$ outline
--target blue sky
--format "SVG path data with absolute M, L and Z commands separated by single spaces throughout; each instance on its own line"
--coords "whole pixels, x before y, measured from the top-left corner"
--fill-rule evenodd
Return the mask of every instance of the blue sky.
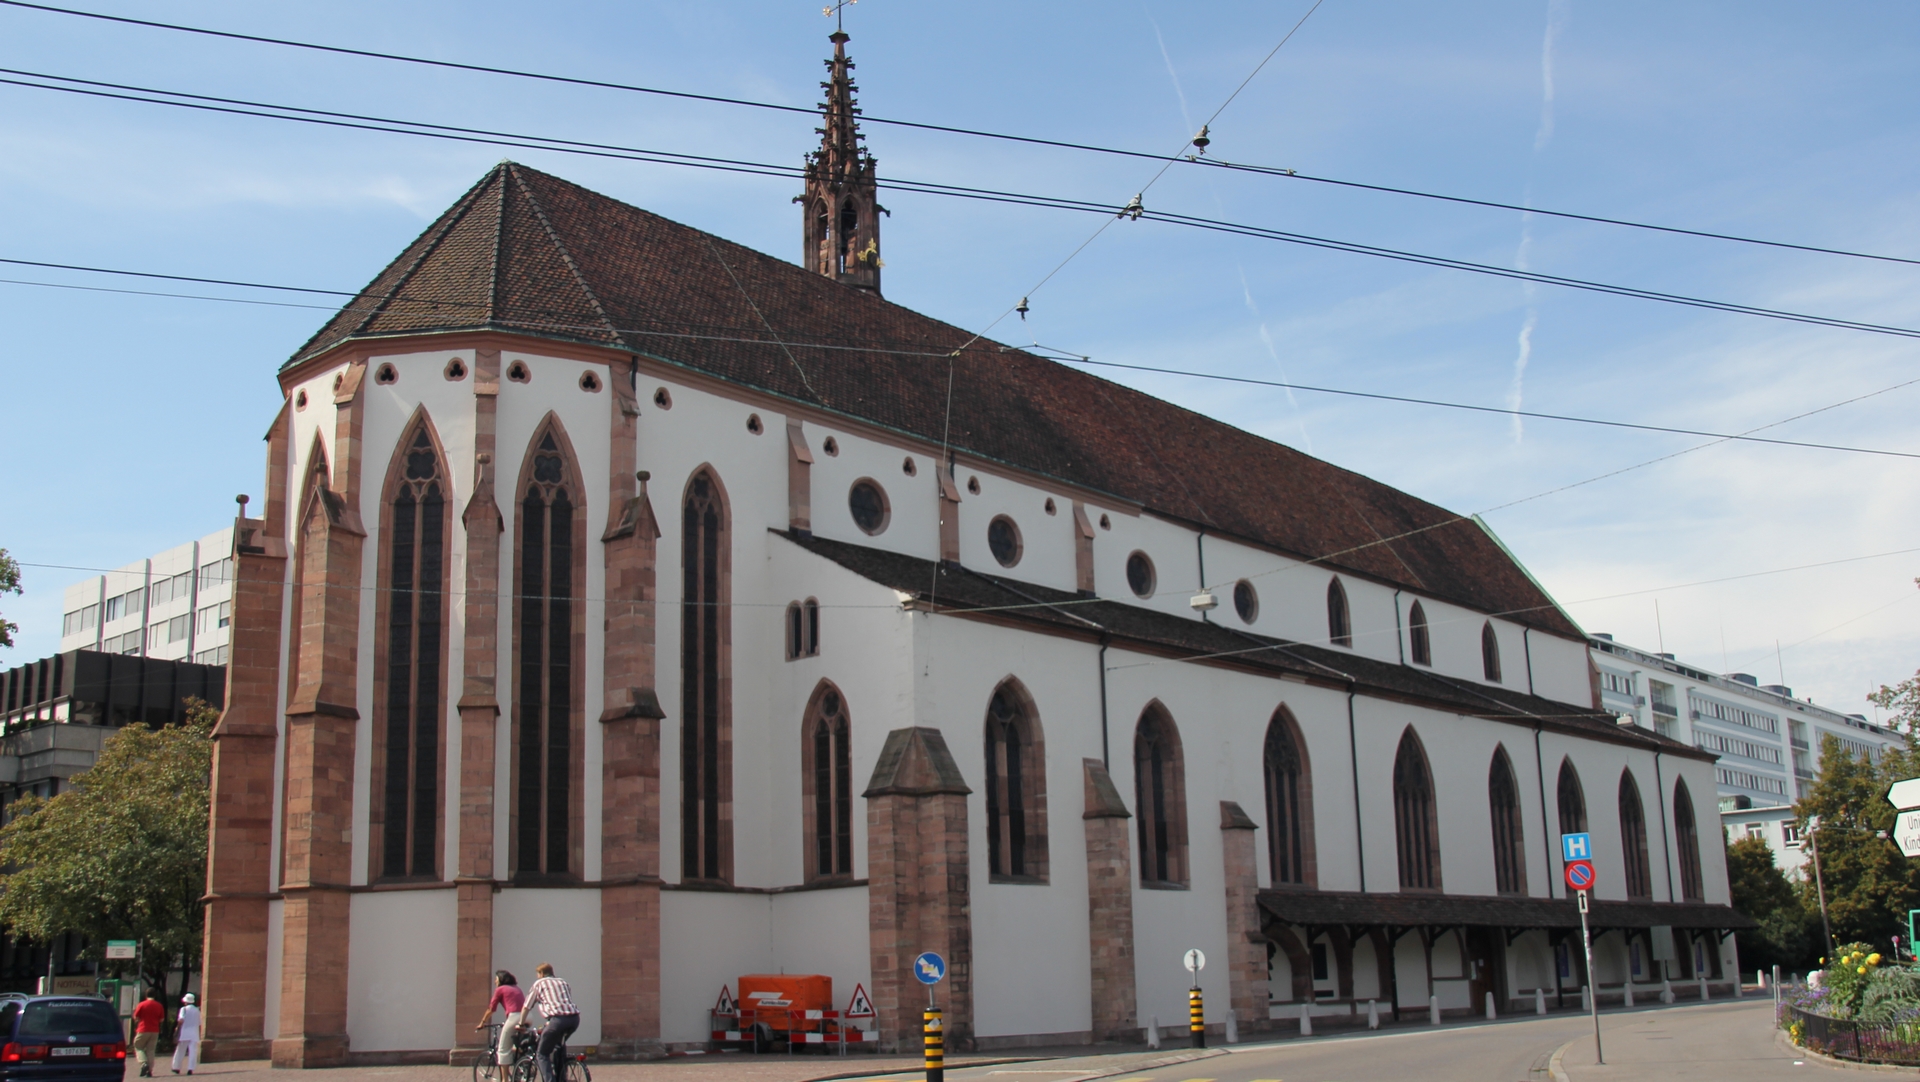
M 1370 3 L 1328 0 L 1213 124 L 1211 156 L 1330 177 L 1839 248 L 1920 257 L 1919 9 L 1910 4 Z M 976 329 L 1031 293 L 1032 317 L 993 332 L 1113 361 L 1718 431 L 1743 431 L 1916 378 L 1917 342 L 1526 284 L 1145 221 L 1114 224 L 1040 289 L 1032 287 L 1101 224 L 1093 216 L 891 192 L 885 232 L 889 299 Z M 1694 587 L 1683 584 L 1920 547 L 1915 460 L 1726 443 L 1567 488 L 1707 441 L 1101 369 L 1116 378 L 1487 521 L 1584 627 L 1713 668 L 1749 671 L 1840 709 L 1871 714 L 1863 693 L 1915 671 L 1920 551 Z M 0 256 L 331 288 L 359 287 L 504 152 L 496 148 L 208 114 L 0 86 Z M 221 526 L 238 491 L 258 495 L 277 367 L 324 319 L 325 312 L 0 284 L 0 544 L 31 565 L 114 566 Z M 1161 152 L 1180 146 L 1312 2 L 1056 5 L 867 0 L 847 12 L 863 107 L 871 114 Z M 816 140 L 807 117 L 226 42 L 0 6 L 0 67 L 293 105 L 793 164 Z M 797 105 L 816 102 L 830 27 L 815 3 L 162 3 L 74 0 L 91 11 Z M 1146 193 L 1148 207 L 1663 291 L 1887 324 L 1920 327 L 1920 267 L 1683 238 L 1252 175 L 1176 167 Z M 515 149 L 514 158 L 781 257 L 799 254 L 795 182 Z M 869 126 L 882 175 L 1125 203 L 1155 172 L 1154 163 Z M 1769 430 L 1782 438 L 1912 451 L 1916 385 Z M 29 565 L 26 595 L 0 604 L 24 628 L 3 666 L 56 648 L 61 588 L 84 573 Z M 144 288 L 85 275 L 0 266 L 6 279 Z

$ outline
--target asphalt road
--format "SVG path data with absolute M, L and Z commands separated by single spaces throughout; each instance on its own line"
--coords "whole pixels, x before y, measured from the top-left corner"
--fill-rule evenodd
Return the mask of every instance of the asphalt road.
M 1608 1065 L 1595 1065 L 1590 1017 L 1570 1014 L 1356 1036 L 1344 1035 L 1235 1046 L 1226 1054 L 1152 1070 L 1105 1076 L 1109 1082 L 1535 1082 L 1551 1082 L 1550 1060 L 1564 1048 L 1560 1064 L 1571 1082 L 1722 1079 L 1755 1082 L 1771 1079 L 1848 1076 L 1857 1079 L 1919 1077 L 1915 1072 L 1877 1073 L 1801 1059 L 1774 1043 L 1771 1000 L 1751 999 L 1695 1005 L 1610 1012 L 1600 1016 Z M 1082 1063 L 1042 1062 L 948 1070 L 950 1082 L 1076 1082 L 1093 1076 Z

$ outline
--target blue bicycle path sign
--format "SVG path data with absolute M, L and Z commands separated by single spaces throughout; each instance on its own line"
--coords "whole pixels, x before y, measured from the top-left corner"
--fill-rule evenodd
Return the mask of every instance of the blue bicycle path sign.
M 943 980 L 947 970 L 947 964 L 939 953 L 928 951 L 920 954 L 913 960 L 913 970 L 916 977 L 921 983 L 931 986 Z

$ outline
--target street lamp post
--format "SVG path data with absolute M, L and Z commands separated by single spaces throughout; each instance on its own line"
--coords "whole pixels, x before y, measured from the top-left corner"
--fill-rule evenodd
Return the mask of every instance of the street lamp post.
M 1810 816 L 1808 822 L 1808 846 L 1815 870 L 1817 894 L 1826 944 L 1828 948 L 1827 957 L 1830 961 L 1838 952 L 1833 937 L 1824 890 L 1823 877 L 1817 842 L 1817 835 L 1820 824 L 1820 816 Z

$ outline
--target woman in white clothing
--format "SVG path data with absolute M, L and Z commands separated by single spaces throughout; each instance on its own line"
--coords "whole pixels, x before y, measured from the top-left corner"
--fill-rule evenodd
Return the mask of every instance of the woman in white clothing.
M 197 1065 L 197 1055 L 202 1014 L 196 1004 L 196 997 L 190 992 L 182 997 L 182 1006 L 179 1012 L 176 1033 L 176 1045 L 171 1062 L 172 1072 L 177 1075 L 181 1073 L 184 1059 L 185 1073 L 192 1076 Z

